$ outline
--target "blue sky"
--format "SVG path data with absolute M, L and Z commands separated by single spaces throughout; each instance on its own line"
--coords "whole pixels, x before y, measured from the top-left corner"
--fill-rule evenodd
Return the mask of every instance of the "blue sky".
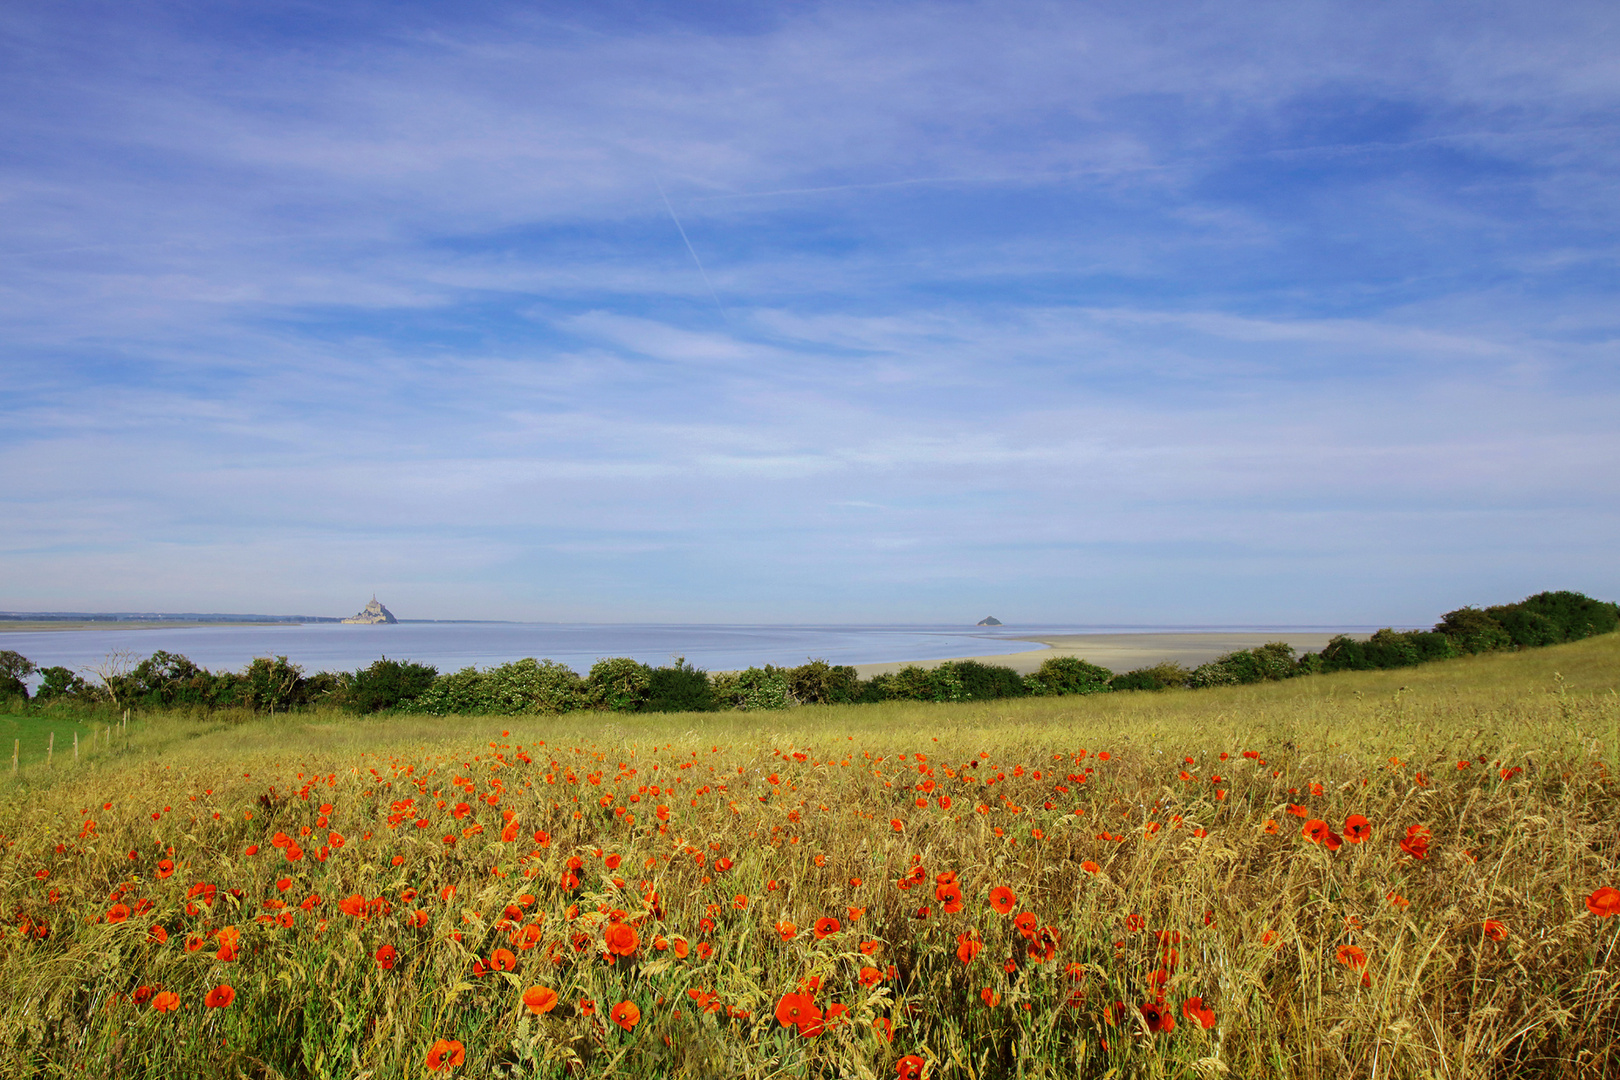
M 375 592 L 401 616 L 617 621 L 905 622 L 1430 623 L 1446 609 L 1564 587 L 1620 598 L 1619 531 L 1620 22 L 1612 4 L 1244 3 L 365 4 L 13 4 L 0 8 L 0 609 L 349 613 Z

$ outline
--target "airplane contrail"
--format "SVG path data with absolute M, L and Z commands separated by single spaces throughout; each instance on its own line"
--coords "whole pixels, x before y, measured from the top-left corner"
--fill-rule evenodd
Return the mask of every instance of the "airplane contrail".
M 664 204 L 699 272 L 723 321 L 730 322 L 709 277 L 677 216 L 656 174 L 654 174 L 654 180 Z

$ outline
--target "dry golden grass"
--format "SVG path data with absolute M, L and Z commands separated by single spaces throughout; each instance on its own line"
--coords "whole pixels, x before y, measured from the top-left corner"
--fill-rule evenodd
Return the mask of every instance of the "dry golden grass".
M 1599 1077 L 1620 1074 L 1620 920 L 1589 911 L 1587 897 L 1619 882 L 1620 640 L 1613 636 L 1547 650 L 1249 688 L 974 704 L 808 708 L 773 714 L 356 720 L 343 717 L 146 717 L 74 768 L 27 768 L 1 791 L 0 1073 L 9 1076 L 421 1076 L 441 1039 L 462 1045 L 454 1075 L 892 1076 L 915 1054 L 931 1076 Z M 778 1004 L 816 977 L 815 1009 L 848 1008 L 815 1036 L 779 1022 Z M 1371 839 L 1332 850 L 1306 839 L 1292 805 L 1342 833 L 1351 813 L 1371 820 Z M 557 1006 L 536 1016 L 521 995 L 535 985 L 557 991 Z M 947 912 L 936 875 L 956 873 L 964 908 Z M 1414 825 L 1433 835 L 1423 859 L 1399 846 Z M 635 928 L 635 950 L 608 963 L 606 946 Z M 1181 1009 L 1195 995 L 1213 1012 L 1207 1029 Z M 229 1007 L 208 1008 L 205 995 L 224 984 L 236 991 Z M 609 1015 L 623 1001 L 640 1010 L 628 1031 Z M 1016 894 L 1006 915 L 987 902 L 997 886 Z M 984 942 L 968 964 L 957 956 L 962 934 Z M 1176 1029 L 1150 1031 L 1160 998 Z M 517 968 L 480 974 L 505 948 Z M 294 861 L 271 842 L 279 831 L 303 853 Z

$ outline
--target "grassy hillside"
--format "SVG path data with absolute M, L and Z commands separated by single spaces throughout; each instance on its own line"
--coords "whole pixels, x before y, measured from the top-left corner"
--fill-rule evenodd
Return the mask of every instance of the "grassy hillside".
M 113 745 L 30 765 L 1 781 L 0 1073 L 7 1075 L 419 1076 L 436 1066 L 449 1075 L 1000 1076 L 1608 1076 L 1620 1071 L 1620 919 L 1605 915 L 1620 856 L 1620 637 L 1542 649 L 1248 687 L 950 705 L 811 707 L 778 713 L 359 720 L 343 716 L 139 716 Z

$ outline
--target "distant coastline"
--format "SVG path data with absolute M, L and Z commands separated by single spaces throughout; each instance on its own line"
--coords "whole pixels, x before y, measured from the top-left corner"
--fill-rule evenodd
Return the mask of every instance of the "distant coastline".
M 0 612 L 0 633 L 82 630 L 169 629 L 204 627 L 254 627 L 288 625 L 339 624 L 344 620 L 336 616 L 191 613 L 120 612 L 112 613 L 59 612 Z M 508 620 L 438 619 L 397 619 L 398 624 L 510 624 Z

